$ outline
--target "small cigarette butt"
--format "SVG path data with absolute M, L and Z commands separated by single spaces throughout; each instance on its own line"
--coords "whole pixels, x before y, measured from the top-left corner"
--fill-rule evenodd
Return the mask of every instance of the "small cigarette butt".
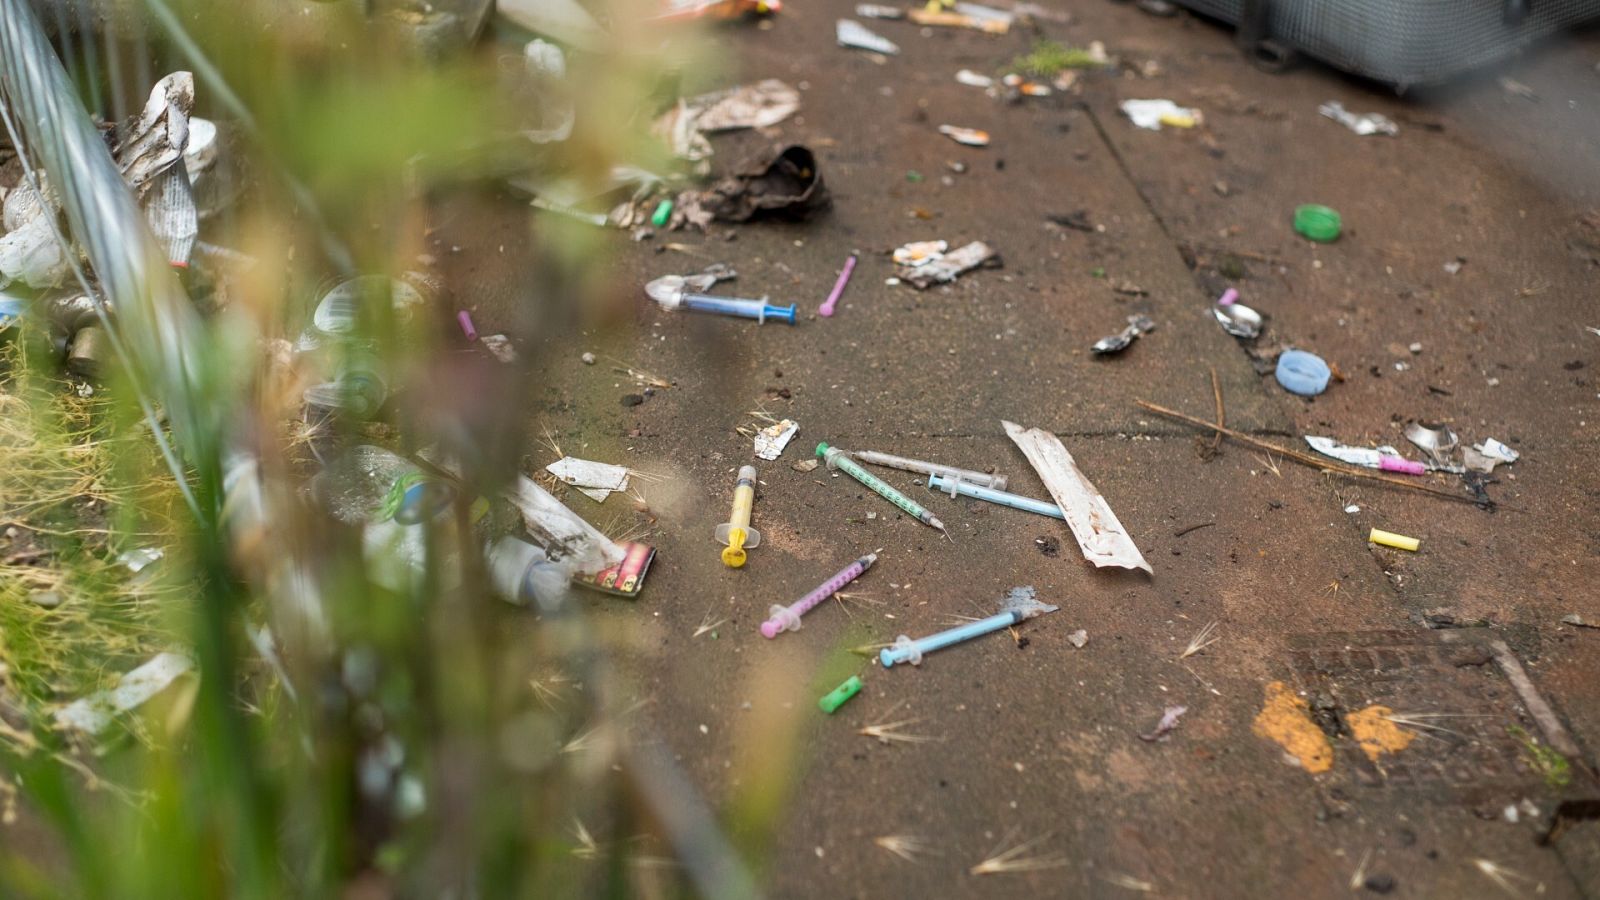
M 1418 550 L 1420 543 L 1419 539 L 1372 528 L 1369 535 L 1369 542 L 1394 548 L 1414 552 Z

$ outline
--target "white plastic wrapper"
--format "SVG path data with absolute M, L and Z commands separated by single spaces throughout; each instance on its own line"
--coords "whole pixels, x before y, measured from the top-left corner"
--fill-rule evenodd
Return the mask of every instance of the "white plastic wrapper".
M 1023 452 L 1057 503 L 1085 558 L 1098 567 L 1112 566 L 1153 571 L 1101 494 L 1078 468 L 1072 456 L 1056 436 L 1040 429 L 1025 429 L 1015 423 L 1002 421 L 1007 434 Z
M 55 712 L 55 722 L 59 728 L 97 734 L 109 726 L 116 716 L 137 708 L 164 691 L 178 678 L 194 668 L 193 662 L 187 657 L 172 653 L 160 653 L 149 661 L 123 675 L 116 687 L 80 699 Z
M 546 466 L 546 470 L 563 482 L 575 488 L 597 502 L 603 502 L 613 491 L 626 491 L 629 480 L 629 471 L 626 467 L 579 459 L 568 456 Z

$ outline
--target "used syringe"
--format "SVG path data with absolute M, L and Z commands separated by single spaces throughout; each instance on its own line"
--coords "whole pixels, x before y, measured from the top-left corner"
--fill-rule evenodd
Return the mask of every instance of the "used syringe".
M 1058 505 L 999 490 L 990 489 L 935 475 L 929 475 L 928 486 L 932 489 L 945 491 L 953 495 L 961 495 L 984 500 L 1013 508 L 1059 519 L 1065 519 L 1064 514 Z
M 685 308 L 694 311 L 754 319 L 760 324 L 769 319 L 796 324 L 797 305 L 779 306 L 768 303 L 765 297 L 758 300 L 733 297 L 723 297 L 686 290 L 680 286 L 674 289 L 652 291 L 651 295 L 664 309 L 674 310 Z
M 868 553 L 840 571 L 816 588 L 789 606 L 775 605 L 770 607 L 768 619 L 760 625 L 762 635 L 770 639 L 785 631 L 799 630 L 801 626 L 801 616 L 857 578 L 875 563 L 877 557 L 875 553 Z
M 859 462 L 893 468 L 963 482 L 997 490 L 1004 490 L 1008 481 L 1004 475 L 980 472 L 874 451 L 851 451 L 850 455 Z M 956 493 L 950 489 L 952 497 Z
M 1059 607 L 1037 601 L 1033 587 L 1021 587 L 1013 590 L 1002 604 L 1002 611 L 996 615 L 940 632 L 914 641 L 905 635 L 900 635 L 893 646 L 880 650 L 880 662 L 885 669 L 904 662 L 919 665 L 924 654 L 989 633 L 1009 627 L 1044 613 L 1057 611 Z
M 721 552 L 721 560 L 729 567 L 742 567 L 747 559 L 746 549 L 759 546 L 761 534 L 750 526 L 750 522 L 757 471 L 753 466 L 745 465 L 738 472 L 730 521 L 716 526 L 714 539 L 728 546 Z
M 937 529 L 949 536 L 943 523 L 922 506 L 867 471 L 843 451 L 837 448 L 831 448 L 824 442 L 817 445 L 816 456 L 824 460 L 829 469 L 842 470 L 916 519 Z

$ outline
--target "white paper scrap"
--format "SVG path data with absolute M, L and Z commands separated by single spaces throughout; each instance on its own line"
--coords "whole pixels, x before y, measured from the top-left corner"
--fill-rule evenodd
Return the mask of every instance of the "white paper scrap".
M 96 734 L 110 725 L 116 715 L 135 709 L 161 693 L 180 676 L 193 669 L 194 665 L 190 659 L 179 654 L 163 652 L 122 676 L 116 687 L 80 699 L 58 710 L 54 716 L 58 727 Z
M 886 55 L 898 55 L 899 47 L 891 41 L 874 33 L 859 23 L 848 19 L 838 19 L 836 25 L 836 40 L 841 47 L 861 49 Z
M 1182 107 L 1170 100 L 1162 99 L 1143 100 L 1139 99 L 1130 99 L 1121 103 L 1121 109 L 1137 127 L 1149 130 L 1161 130 L 1163 123 L 1179 127 L 1191 127 L 1201 120 L 1200 110 Z
M 754 447 L 757 457 L 766 460 L 777 460 L 790 441 L 798 433 L 798 424 L 792 420 L 785 419 L 759 430 L 754 439 Z
M 1065 519 L 1086 558 L 1098 567 L 1114 566 L 1142 569 L 1148 573 L 1153 571 L 1103 497 L 1076 465 L 1072 456 L 1054 435 L 1039 429 L 1025 429 L 1015 423 L 1002 421 L 1007 434 L 1022 451 L 1064 513 Z
M 611 492 L 626 490 L 630 473 L 626 467 L 579 459 L 568 456 L 546 466 L 546 470 L 565 483 L 574 487 L 597 502 L 603 502 Z

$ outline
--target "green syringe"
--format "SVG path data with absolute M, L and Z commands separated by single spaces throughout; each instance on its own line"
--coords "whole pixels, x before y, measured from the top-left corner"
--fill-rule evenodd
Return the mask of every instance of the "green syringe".
M 841 470 L 886 499 L 917 520 L 940 530 L 949 539 L 948 531 L 940 520 L 919 504 L 870 473 L 843 451 L 822 442 L 817 445 L 816 456 L 824 461 L 829 469 Z

